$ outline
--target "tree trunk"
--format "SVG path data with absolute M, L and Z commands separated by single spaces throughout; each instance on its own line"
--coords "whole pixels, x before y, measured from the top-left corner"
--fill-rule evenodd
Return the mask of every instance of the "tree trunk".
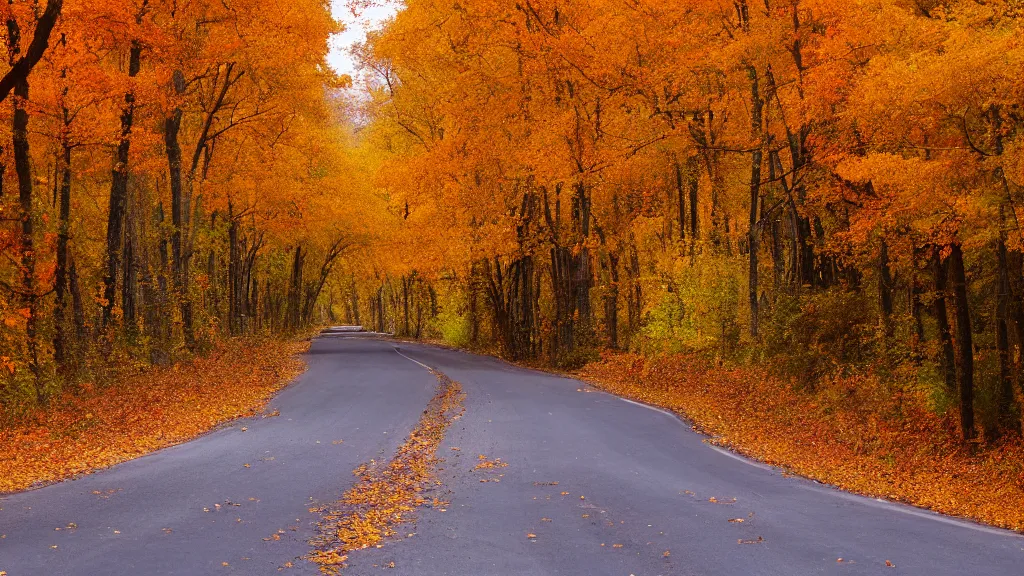
M 293 261 L 289 285 L 287 315 L 287 326 L 292 330 L 297 330 L 300 325 L 303 297 L 303 278 L 304 254 L 301 246 L 296 246 Z
M 137 302 L 136 298 L 137 280 L 136 251 L 136 234 L 132 211 L 126 207 L 125 214 L 124 239 L 124 245 L 122 263 L 122 301 L 123 323 L 124 328 L 128 334 L 134 335 L 137 328 Z
M 479 345 L 479 336 L 480 328 L 478 299 L 479 297 L 479 278 L 478 265 L 474 262 L 471 266 L 469 282 L 469 313 L 471 326 L 470 329 L 470 342 L 474 347 Z
M 893 293 L 893 281 L 889 264 L 889 258 L 887 242 L 883 238 L 880 242 L 878 264 L 878 282 L 879 298 L 881 314 L 881 320 L 884 332 L 887 338 L 892 335 Z
M 39 356 L 38 327 L 38 299 L 36 281 L 36 264 L 34 230 L 33 190 L 31 161 L 28 134 L 29 115 L 25 107 L 29 97 L 29 85 L 27 79 L 22 79 L 14 85 L 14 110 L 12 122 L 13 153 L 18 183 L 21 226 L 20 242 L 21 294 L 22 305 L 27 309 L 26 324 L 26 339 L 28 350 L 28 366 L 33 376 L 37 402 L 44 405 L 46 398 Z M 9 20 L 8 27 L 10 47 L 13 52 L 17 53 L 18 30 L 16 22 Z
M 996 436 L 1003 432 L 1020 433 L 1020 416 L 1017 412 L 1014 392 L 1013 361 L 1009 344 L 1009 322 L 1011 291 L 1005 233 L 1001 232 L 997 244 L 998 275 L 996 317 L 996 343 L 999 360 L 999 382 L 997 392 L 997 428 L 994 432 Z
M 59 218 L 56 254 L 54 322 L 54 361 L 62 371 L 68 360 L 68 343 L 66 310 L 67 306 L 69 253 L 70 199 L 72 174 L 71 167 L 71 147 L 65 136 L 61 143 L 61 179 L 59 197 Z M 66 124 L 69 112 L 64 107 L 63 114 Z
M 608 339 L 610 348 L 615 349 L 619 348 L 618 311 L 619 281 L 619 257 L 613 253 L 609 253 L 608 257 L 611 280 L 605 300 L 605 321 Z
M 678 159 L 674 159 L 674 167 L 676 183 L 678 210 L 678 222 L 680 237 L 679 235 L 680 243 L 684 243 L 686 239 L 686 204 L 685 200 L 686 192 L 686 187 L 684 179 L 683 169 Z
M 973 343 L 964 264 L 962 250 L 959 243 L 955 243 L 951 245 L 950 264 L 950 274 L 952 283 L 956 313 L 958 355 L 960 363 L 958 375 L 961 427 L 962 436 L 965 441 L 970 441 L 975 437 L 974 416 L 974 387 L 973 382 L 974 372 Z
M 121 117 L 120 137 L 115 156 L 115 165 L 113 169 L 109 204 L 106 249 L 107 268 L 104 283 L 102 315 L 102 327 L 107 327 L 111 321 L 121 256 L 124 231 L 124 223 L 127 201 L 127 192 L 130 143 L 136 98 L 133 89 L 125 94 Z M 129 78 L 137 77 L 141 66 L 141 43 L 133 39 L 129 59 Z
M 751 117 L 752 135 L 758 147 L 752 154 L 749 196 L 748 269 L 749 273 L 748 290 L 748 298 L 750 310 L 750 336 L 756 340 L 759 336 L 759 262 L 758 258 L 759 242 L 758 220 L 763 156 L 763 114 L 764 102 L 760 94 L 758 73 L 755 67 L 748 66 L 748 75 L 751 86 Z
M 412 281 L 404 276 L 401 279 L 403 294 L 402 293 L 403 315 L 403 335 L 410 335 L 411 333 L 410 327 L 409 304 L 409 283 Z
M 233 336 L 241 333 L 242 303 L 242 297 L 241 256 L 238 235 L 238 222 L 232 217 L 229 227 L 229 237 L 228 290 L 229 331 Z
M 948 318 L 946 299 L 947 295 L 947 264 L 943 262 L 941 258 L 940 250 L 937 246 L 934 251 L 932 263 L 936 293 L 933 305 L 941 348 L 940 365 L 942 370 L 947 393 L 953 395 L 957 390 L 955 352 L 952 339 L 952 334 Z
M 699 169 L 699 159 L 695 156 L 691 156 L 687 161 L 687 179 L 688 183 L 690 219 L 690 233 L 691 241 L 695 242 L 700 239 L 699 219 L 698 215 Z
M 183 113 L 179 107 L 164 122 L 165 150 L 168 162 L 172 209 L 171 254 L 170 260 L 174 292 L 181 310 L 184 336 L 189 347 L 194 343 L 191 304 L 188 300 L 187 287 L 187 265 L 183 247 L 183 237 L 185 225 L 188 216 L 185 204 L 182 179 L 182 153 L 179 141 L 179 134 Z
M 84 348 L 87 343 L 86 337 L 87 333 L 85 321 L 85 309 L 79 282 L 75 261 L 71 257 L 69 265 L 69 286 L 72 299 L 72 316 L 75 328 L 76 340 L 77 344 L 76 349 L 76 356 L 81 357 Z

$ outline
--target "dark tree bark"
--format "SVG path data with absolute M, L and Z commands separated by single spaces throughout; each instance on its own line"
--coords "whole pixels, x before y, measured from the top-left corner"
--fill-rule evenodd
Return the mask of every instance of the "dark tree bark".
M 136 249 L 137 237 L 133 211 L 126 208 L 125 217 L 124 246 L 122 262 L 122 301 L 123 323 L 125 330 L 130 334 L 135 334 L 137 327 L 137 286 L 138 272 L 136 264 Z
M 171 233 L 171 253 L 170 260 L 172 281 L 175 295 L 180 304 L 183 318 L 183 328 L 187 344 L 191 345 L 192 341 L 191 311 L 190 305 L 185 302 L 186 278 L 185 261 L 183 255 L 182 237 L 185 218 L 183 199 L 182 170 L 182 153 L 178 137 L 183 114 L 182 109 L 178 108 L 165 120 L 164 126 L 165 148 L 169 170 L 169 180 L 171 195 L 172 228 Z
M 410 280 L 404 276 L 401 278 L 402 290 L 403 318 L 403 335 L 410 335 L 409 299 L 409 286 Z
M 361 325 L 362 323 L 360 316 L 360 309 L 359 296 L 356 284 L 352 281 L 350 295 L 351 307 L 353 311 L 353 320 L 355 325 Z
M 933 303 L 933 309 L 937 322 L 938 334 L 941 347 L 940 356 L 940 366 L 942 371 L 947 392 L 952 395 L 957 389 L 955 353 L 948 316 L 946 299 L 947 295 L 947 263 L 942 261 L 940 247 L 935 247 L 933 255 L 932 264 L 936 294 Z
M 63 369 L 68 359 L 68 344 L 66 312 L 68 287 L 70 205 L 72 170 L 71 171 L 72 149 L 65 133 L 61 140 L 59 208 L 59 220 L 56 253 L 54 321 L 54 360 L 59 369 Z M 66 132 L 68 121 L 68 109 L 62 108 Z
M 78 353 L 77 355 L 81 357 L 81 351 L 85 346 L 87 333 L 85 321 L 85 309 L 79 282 L 75 261 L 71 257 L 69 265 L 69 286 L 72 299 L 72 316 L 75 329 Z
M 37 293 L 32 174 L 28 132 L 29 115 L 25 107 L 29 97 L 29 85 L 26 77 L 19 80 L 14 87 L 14 110 L 12 122 L 13 152 L 18 184 L 21 230 L 19 246 L 21 274 L 20 296 L 23 304 L 28 310 L 26 321 L 26 341 L 28 348 L 28 366 L 33 375 L 33 379 L 37 401 L 42 405 L 46 400 L 39 356 L 38 325 L 38 303 L 39 297 Z M 13 55 L 18 53 L 19 28 L 16 21 L 12 19 L 7 21 L 9 49 Z
M 640 280 L 641 272 L 638 252 L 631 239 L 630 247 L 629 262 L 626 268 L 630 283 L 629 289 L 627 293 L 627 312 L 630 334 L 635 334 L 639 331 L 641 322 L 642 302 L 642 288 Z
M 238 235 L 238 221 L 232 218 L 229 227 L 229 245 L 228 282 L 229 286 L 228 295 L 229 325 L 229 332 L 233 335 L 241 333 L 242 305 L 242 269 L 241 258 Z
M 961 429 L 963 439 L 968 442 L 975 437 L 974 414 L 974 374 L 973 339 L 962 250 L 960 243 L 955 243 L 951 245 L 950 262 L 950 277 L 952 284 L 957 323 L 957 342 L 959 365 L 958 376 Z
M 685 200 L 686 192 L 686 185 L 682 167 L 677 158 L 674 162 L 674 166 L 677 196 L 678 210 L 678 214 L 679 238 L 681 243 L 686 241 L 686 204 Z
M 291 275 L 289 283 L 287 313 L 286 325 L 292 330 L 296 330 L 300 326 L 301 320 L 303 289 L 303 281 L 304 253 L 301 246 L 296 246 L 292 266 Z
M 915 269 L 915 276 L 912 280 L 909 290 L 910 294 L 910 310 L 914 323 L 915 332 L 912 350 L 915 364 L 920 365 L 923 359 L 921 349 L 926 340 L 926 336 L 922 311 L 923 306 L 921 299 L 923 289 Z
M 337 260 L 351 245 L 345 238 L 339 238 L 331 245 L 325 254 L 317 279 L 306 287 L 305 296 L 305 300 L 302 309 L 301 321 L 306 325 L 311 321 L 313 308 L 321 293 L 330 275 Z
M 608 257 L 609 271 L 611 280 L 605 300 L 605 322 L 609 347 L 616 350 L 619 346 L 618 310 L 619 288 L 619 256 L 613 253 L 609 253 Z
M 114 306 L 118 274 L 121 263 L 125 218 L 128 196 L 129 155 L 136 97 L 134 91 L 130 90 L 125 95 L 120 121 L 121 125 L 119 142 L 115 153 L 115 165 L 112 171 L 112 177 L 109 203 L 106 248 L 107 267 L 104 282 L 102 317 L 102 327 L 107 327 L 110 323 Z M 129 56 L 129 79 L 137 76 L 141 67 L 141 42 L 133 39 Z M 137 21 L 142 21 L 140 15 Z
M 998 269 L 998 276 L 995 331 L 997 351 L 999 359 L 999 383 L 997 391 L 997 428 L 992 435 L 997 436 L 1004 432 L 1019 434 L 1021 424 L 1015 401 L 1013 367 L 1013 362 L 1009 343 L 1010 301 L 1012 297 L 1005 233 L 1001 232 L 996 246 Z
M 689 197 L 690 223 L 690 238 L 694 242 L 700 239 L 700 235 L 698 211 L 698 194 L 699 190 L 698 165 L 699 159 L 695 156 L 691 156 L 687 161 L 687 178 Z
M 879 246 L 878 267 L 878 286 L 882 325 L 886 335 L 891 337 L 892 331 L 893 297 L 893 280 L 890 268 L 889 261 L 888 246 L 886 240 L 882 239 Z
M 471 327 L 470 341 L 474 347 L 479 345 L 480 326 L 479 309 L 480 274 L 478 265 L 475 261 L 471 266 L 469 282 L 469 312 Z
M 759 79 L 757 69 L 750 65 L 748 69 L 748 76 L 751 86 L 751 120 L 752 134 L 759 148 L 752 153 L 749 198 L 748 269 L 749 273 L 748 290 L 748 300 L 750 308 L 750 336 L 756 340 L 759 335 L 759 262 L 758 258 L 759 246 L 759 230 L 758 226 L 763 154 L 763 116 L 764 102 L 760 93 Z M 747 6 L 743 3 L 744 12 Z
M 23 82 L 27 83 L 27 79 L 32 70 L 44 54 L 49 45 L 49 40 L 53 29 L 61 13 L 64 0 L 48 0 L 42 15 L 37 19 L 32 41 L 24 54 L 20 54 L 20 31 L 17 33 L 19 48 L 13 55 L 17 56 L 10 59 L 11 68 L 0 80 L 0 101 L 4 100 Z M 9 39 L 9 45 L 14 45 Z

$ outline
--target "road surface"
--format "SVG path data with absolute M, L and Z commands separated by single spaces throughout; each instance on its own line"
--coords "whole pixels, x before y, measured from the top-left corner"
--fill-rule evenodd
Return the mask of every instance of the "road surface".
M 438 453 L 443 457 L 438 485 L 429 495 L 449 502 L 443 509 L 421 508 L 417 522 L 384 546 L 353 553 L 343 575 L 370 575 L 791 576 L 817 574 L 972 576 L 1020 574 L 1024 565 L 1024 537 L 911 508 L 850 495 L 746 460 L 711 446 L 674 416 L 589 389 L 577 381 L 514 367 L 494 359 L 426 346 L 341 334 L 315 339 L 307 358 L 310 369 L 276 397 L 268 409 L 274 416 L 240 420 L 203 437 L 82 478 L 0 498 L 0 569 L 9 576 L 317 574 L 316 567 L 304 561 L 318 517 L 309 509 L 338 499 L 353 482 L 352 470 L 364 462 L 388 460 L 416 424 L 438 383 L 422 365 L 434 367 L 460 383 L 466 394 L 464 415 L 452 424 Z M 508 467 L 474 472 L 478 455 L 501 459 Z

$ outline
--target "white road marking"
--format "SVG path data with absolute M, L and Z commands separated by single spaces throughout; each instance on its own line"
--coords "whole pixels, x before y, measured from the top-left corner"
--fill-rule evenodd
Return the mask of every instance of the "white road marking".
M 996 535 L 1010 536 L 1024 539 L 1024 535 L 1009 530 L 987 526 L 898 503 L 891 502 L 883 499 L 863 496 L 847 492 L 839 488 L 819 483 L 813 484 L 801 481 L 798 485 L 802 488 L 870 506 L 930 520 L 945 524 Z M 779 472 L 777 468 L 745 457 L 721 447 L 705 442 L 706 446 L 733 459 L 763 470 L 774 472 Z M 620 397 L 622 401 L 654 411 L 670 417 L 681 425 L 686 425 L 686 422 L 670 411 Z M 796 478 L 807 481 L 809 480 L 795 475 Z
M 433 368 L 408 356 L 404 354 L 396 347 L 394 347 L 394 351 L 399 355 L 415 363 L 429 371 L 433 372 L 434 370 Z
M 675 420 L 679 421 L 678 416 L 674 413 L 667 410 L 639 402 L 619 397 L 619 399 L 625 402 L 651 410 L 657 412 L 661 413 L 674 419 Z

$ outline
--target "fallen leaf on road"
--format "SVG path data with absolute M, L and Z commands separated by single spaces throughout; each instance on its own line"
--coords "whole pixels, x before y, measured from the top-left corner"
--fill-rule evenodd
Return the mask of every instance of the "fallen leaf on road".
M 742 518 L 732 518 L 734 519 L 729 519 L 728 522 L 733 523 L 743 523 L 745 520 Z
M 886 559 L 885 564 L 888 567 L 895 567 L 895 566 L 891 561 L 887 560 Z
M 382 548 L 384 539 L 395 534 L 397 526 L 406 522 L 418 506 L 424 505 L 429 501 L 421 495 L 422 491 L 435 481 L 434 472 L 439 460 L 436 453 L 444 439 L 449 424 L 464 410 L 461 386 L 440 373 L 434 372 L 438 380 L 437 391 L 414 429 L 388 462 L 378 464 L 372 460 L 356 468 L 352 473 L 359 479 L 342 497 L 334 507 L 324 509 L 317 536 L 309 541 L 316 549 L 305 558 L 319 565 L 322 573 L 332 573 L 341 567 L 350 551 L 371 547 Z
M 667 550 L 661 555 L 666 558 L 670 556 L 670 552 L 671 551 Z
M 623 544 L 617 543 L 612 545 L 613 548 L 623 548 Z
M 243 464 L 244 468 L 251 468 L 251 465 L 248 463 Z
M 537 537 L 537 535 L 532 533 L 527 533 L 526 537 L 529 539 L 536 539 Z
M 501 458 L 497 458 L 491 461 L 487 460 L 486 456 L 480 454 L 477 459 L 481 461 L 472 469 L 475 471 L 485 469 L 490 469 L 497 468 L 506 467 L 509 465 L 506 463 L 501 461 Z

